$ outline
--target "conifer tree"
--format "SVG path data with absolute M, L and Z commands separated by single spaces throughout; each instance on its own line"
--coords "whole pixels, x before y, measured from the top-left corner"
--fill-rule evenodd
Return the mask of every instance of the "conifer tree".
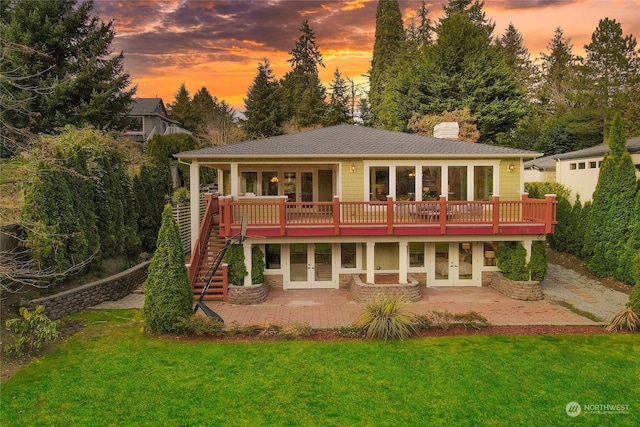
M 176 93 L 174 98 L 174 102 L 167 105 L 168 112 L 171 116 L 171 117 L 180 122 L 181 126 L 191 131 L 195 131 L 195 124 L 190 120 L 191 114 L 191 98 L 184 82 L 183 82 Z
M 348 93 L 347 82 L 342 77 L 338 68 L 336 68 L 332 82 L 330 84 L 331 94 L 324 122 L 325 125 L 330 126 L 349 122 L 349 107 L 350 97 Z
M 247 92 L 247 96 L 244 100 L 246 121 L 245 119 L 243 127 L 249 139 L 265 138 L 282 134 L 281 120 L 282 121 L 280 102 L 280 87 L 279 83 L 275 78 L 269 62 L 265 57 L 258 65 L 258 72 Z
M 530 53 L 524 45 L 522 35 L 511 22 L 503 35 L 497 39 L 496 44 L 504 49 L 506 61 L 513 74 L 514 78 L 520 86 L 526 89 L 529 99 L 534 94 L 537 70 L 531 60 Z
M 162 214 L 162 225 L 158 234 L 157 247 L 148 270 L 148 275 L 145 284 L 145 299 L 143 309 L 143 318 L 150 331 L 157 333 L 175 332 L 179 330 L 181 321 L 192 315 L 193 295 L 184 261 L 184 254 L 178 227 L 173 217 L 171 205 L 166 205 Z
M 390 71 L 398 57 L 402 55 L 406 45 L 406 37 L 398 0 L 380 0 L 378 4 L 376 14 L 376 23 L 375 38 L 370 75 L 370 82 L 369 103 L 373 123 L 377 125 L 379 116 L 382 110 L 382 99 L 389 83 L 394 77 Z

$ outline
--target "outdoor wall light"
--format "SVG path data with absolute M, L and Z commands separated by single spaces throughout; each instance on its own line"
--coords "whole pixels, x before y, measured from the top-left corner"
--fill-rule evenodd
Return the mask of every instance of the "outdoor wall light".
M 509 172 L 513 172 L 515 170 L 515 166 L 512 162 L 512 164 L 509 164 L 508 169 Z
M 356 169 L 356 167 L 355 163 L 351 163 L 350 168 L 351 173 L 355 173 Z

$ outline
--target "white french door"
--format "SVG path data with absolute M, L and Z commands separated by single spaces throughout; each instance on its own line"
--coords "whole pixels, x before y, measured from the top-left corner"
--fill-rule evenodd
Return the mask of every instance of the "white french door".
M 473 244 L 469 242 L 444 242 L 442 243 L 435 243 L 435 261 L 432 265 L 433 270 L 429 275 L 432 279 L 429 286 L 480 286 L 480 272 L 475 273 L 473 254 Z
M 331 288 L 337 288 L 337 282 L 334 278 L 334 266 L 333 245 L 330 243 L 297 243 L 289 245 L 289 265 L 286 271 L 284 289 L 308 289 Z

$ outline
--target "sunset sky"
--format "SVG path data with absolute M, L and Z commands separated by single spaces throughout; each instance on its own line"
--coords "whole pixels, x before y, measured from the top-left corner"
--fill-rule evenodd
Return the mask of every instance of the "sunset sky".
M 336 68 L 362 86 L 368 82 L 363 75 L 369 70 L 374 40 L 377 1 L 363 0 L 339 1 L 268 0 L 252 1 L 236 0 L 216 1 L 194 0 L 95 0 L 94 12 L 105 21 L 113 19 L 117 34 L 113 48 L 125 54 L 125 70 L 130 73 L 138 97 L 160 97 L 169 104 L 183 81 L 191 95 L 204 86 L 215 96 L 240 111 L 244 110 L 243 98 L 257 73 L 258 62 L 267 57 L 278 79 L 290 69 L 289 54 L 300 35 L 300 24 L 306 18 L 315 32 L 317 45 L 323 56 L 325 68 L 320 70 L 320 76 L 327 87 Z M 523 35 L 525 45 L 535 58 L 545 51 L 556 27 L 560 26 L 573 45 L 575 54 L 581 55 L 600 19 L 608 17 L 621 23 L 624 34 L 640 37 L 640 0 L 485 0 L 485 12 L 497 24 L 493 35 L 501 35 L 511 21 Z M 399 0 L 406 25 L 422 2 L 418 0 Z M 442 15 L 442 5 L 446 0 L 427 1 L 431 19 L 435 21 Z

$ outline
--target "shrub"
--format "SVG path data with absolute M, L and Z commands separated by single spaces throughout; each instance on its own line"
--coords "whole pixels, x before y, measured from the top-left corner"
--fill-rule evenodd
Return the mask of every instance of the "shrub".
M 308 337 L 312 335 L 313 331 L 309 323 L 301 323 L 295 322 L 290 324 L 285 325 L 280 328 L 280 336 L 285 339 L 295 339 Z
M 544 242 L 537 241 L 533 242 L 531 258 L 529 263 L 528 268 L 531 274 L 531 280 L 538 281 L 542 281 L 545 277 L 548 270 L 548 263 L 546 257 L 546 252 Z
M 444 330 L 448 330 L 454 322 L 454 315 L 446 310 L 442 312 L 434 310 L 434 311 L 429 312 L 424 315 L 425 322 L 429 322 L 429 327 L 438 327 Z
M 453 315 L 453 320 L 457 323 L 461 324 L 465 328 L 472 327 L 479 330 L 484 327 L 486 327 L 490 324 L 486 318 L 480 314 L 474 311 L 468 311 L 470 312 L 457 314 Z
M 506 278 L 516 281 L 525 281 L 529 280 L 530 276 L 526 263 L 526 251 L 521 243 L 513 244 L 500 245 L 496 250 L 497 265 Z
M 406 303 L 402 297 L 395 297 L 389 297 L 377 298 L 366 305 L 363 313 L 361 314 L 358 325 L 366 331 L 366 337 L 370 339 L 401 339 L 409 337 L 415 333 L 414 316 L 407 312 L 407 308 Z
M 154 333 L 176 332 L 180 330 L 181 323 L 192 314 L 193 300 L 193 294 L 185 265 L 183 249 L 177 225 L 173 217 L 171 205 L 166 205 L 162 215 L 162 225 L 158 234 L 157 248 L 149 267 L 147 279 L 145 283 L 145 298 L 143 310 L 143 317 L 148 328 Z
M 30 312 L 25 307 L 21 307 L 19 311 L 20 317 L 8 320 L 4 323 L 11 332 L 10 336 L 14 342 L 6 346 L 4 351 L 10 356 L 20 357 L 26 354 L 30 354 L 34 351 L 41 348 L 45 342 L 52 340 L 58 337 L 58 329 L 61 321 L 52 321 L 44 312 L 44 306 L 37 306 L 34 311 Z
M 353 324 L 352 325 L 340 326 L 336 327 L 334 330 L 337 334 L 343 337 L 352 338 L 363 338 L 367 335 L 363 327 Z
M 205 335 L 219 337 L 223 335 L 224 323 L 212 320 L 204 316 L 192 315 L 187 317 L 180 322 L 180 328 L 184 333 L 196 335 L 200 336 Z
M 526 182 L 525 185 L 525 190 L 530 198 L 544 199 L 546 194 L 556 194 L 558 201 L 568 198 L 570 194 L 570 190 L 565 186 L 559 183 L 553 182 Z
M 640 315 L 640 281 L 638 281 L 632 290 L 629 296 L 629 299 L 627 303 L 627 307 L 631 309 L 635 312 Z M 635 258 L 640 261 L 640 257 Z
M 621 330 L 625 330 L 634 331 L 640 328 L 640 315 L 630 308 L 628 307 L 621 311 L 607 324 L 606 329 L 610 331 Z
M 227 250 L 225 254 L 225 260 L 228 265 L 228 273 L 229 283 L 236 286 L 242 286 L 244 283 L 244 278 L 248 273 L 246 269 L 244 258 L 244 249 L 242 245 L 236 244 L 232 244 Z
M 252 284 L 262 284 L 264 281 L 264 273 L 265 267 L 264 254 L 258 245 L 252 247 Z

